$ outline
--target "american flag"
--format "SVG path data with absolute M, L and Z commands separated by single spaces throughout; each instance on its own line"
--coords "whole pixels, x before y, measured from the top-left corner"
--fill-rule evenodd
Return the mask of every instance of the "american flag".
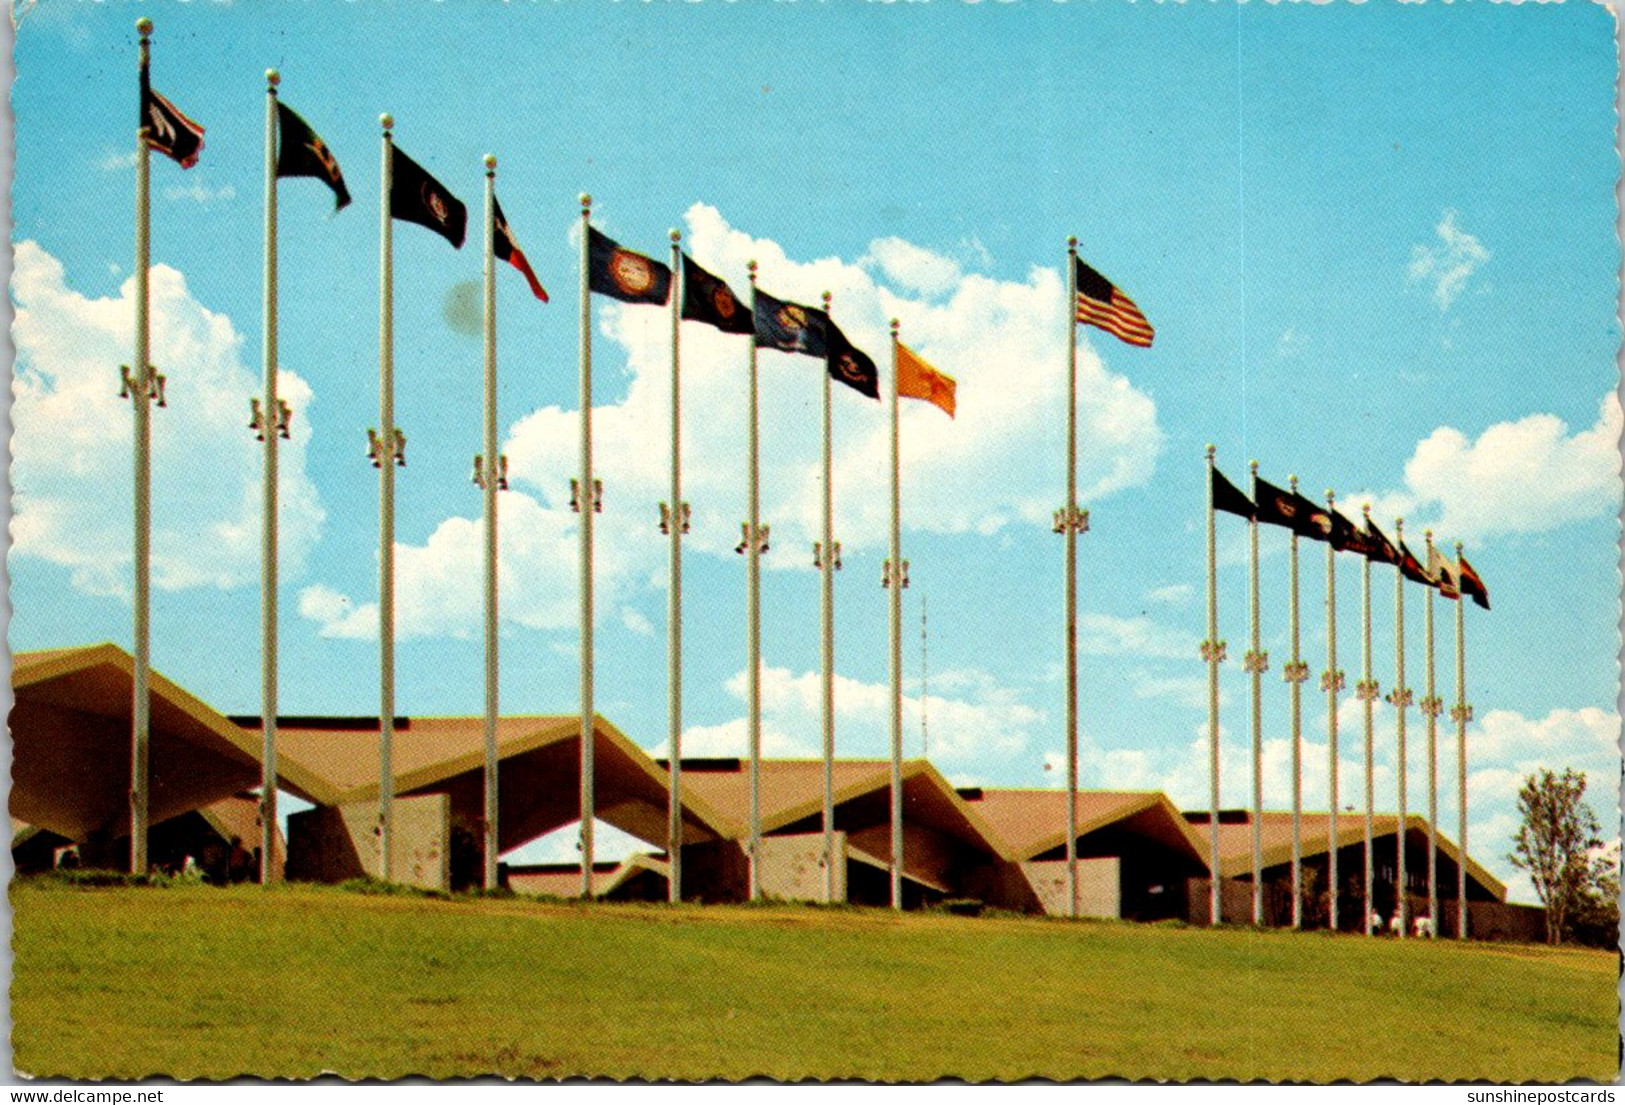
M 1132 345 L 1147 347 L 1152 345 L 1154 330 L 1136 304 L 1107 279 L 1080 259 L 1075 258 L 1076 320 L 1097 327 Z

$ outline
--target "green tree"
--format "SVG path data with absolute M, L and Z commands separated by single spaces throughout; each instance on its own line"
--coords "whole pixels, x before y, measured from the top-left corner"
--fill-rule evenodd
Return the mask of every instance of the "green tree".
M 1596 890 L 1597 873 L 1590 853 L 1602 846 L 1597 818 L 1583 798 L 1586 784 L 1584 775 L 1568 767 L 1559 776 L 1547 768 L 1526 778 L 1518 796 L 1519 828 L 1513 837 L 1514 851 L 1507 857 L 1515 867 L 1528 872 L 1544 908 L 1548 943 L 1561 944 L 1568 916 Z
M 1620 914 L 1619 907 L 1620 886 L 1619 867 L 1618 843 L 1591 857 L 1591 878 L 1570 915 L 1569 934 L 1577 942 L 1596 947 L 1613 948 L 1618 946 Z

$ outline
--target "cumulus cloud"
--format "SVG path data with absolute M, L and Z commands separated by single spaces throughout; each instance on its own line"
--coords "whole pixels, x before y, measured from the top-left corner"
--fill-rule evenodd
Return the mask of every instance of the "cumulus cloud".
M 1190 660 L 1198 655 L 1198 641 L 1191 633 L 1155 622 L 1146 616 L 1124 617 L 1101 613 L 1086 613 L 1080 616 L 1079 644 L 1083 653 L 1099 655 L 1126 655 L 1166 659 Z
M 1448 310 L 1464 291 L 1469 280 L 1490 258 L 1490 253 L 1475 236 L 1461 229 L 1457 222 L 1458 216 L 1454 210 L 1446 210 L 1435 228 L 1436 241 L 1431 244 L 1419 244 L 1413 247 L 1408 273 L 1410 280 L 1431 285 L 1434 299 L 1442 313 Z
M 118 399 L 118 365 L 131 361 L 134 281 L 127 281 L 114 298 L 88 298 L 69 288 L 62 264 L 32 240 L 16 245 L 14 276 L 16 366 L 13 381 L 13 546 L 17 555 L 36 557 L 69 568 L 73 587 L 95 595 L 127 595 L 131 588 L 131 477 L 132 419 L 128 401 Z M 238 586 L 259 578 L 262 448 L 246 429 L 249 397 L 260 393 L 260 376 L 243 365 L 242 339 L 228 317 L 209 310 L 191 296 L 182 273 L 159 264 L 150 273 L 151 361 L 168 376 L 166 408 L 152 410 L 152 580 L 159 589 Z M 285 370 L 279 375 L 279 392 L 295 410 L 291 439 L 280 448 L 280 541 L 285 571 L 298 572 L 324 521 L 323 507 L 305 468 L 313 394 L 304 380 Z
M 1403 488 L 1349 496 L 1350 504 L 1371 503 L 1376 518 L 1406 517 L 1408 530 L 1425 523 L 1450 540 L 1480 540 L 1501 534 L 1543 532 L 1581 519 L 1618 512 L 1621 492 L 1619 442 L 1624 421 L 1618 396 L 1611 391 L 1602 398 L 1594 424 L 1574 432 L 1557 416 L 1543 413 L 1489 426 L 1475 440 L 1453 427 L 1441 426 L 1419 443 L 1405 466 Z
M 733 228 L 715 208 L 698 203 L 687 212 L 685 241 L 697 262 L 744 290 L 747 261 L 757 260 L 762 288 L 781 298 L 813 303 L 830 290 L 835 317 L 849 337 L 885 366 L 889 318 L 900 319 L 904 341 L 959 382 L 957 421 L 926 404 L 906 403 L 901 417 L 904 525 L 917 531 L 994 534 L 1017 525 L 1049 525 L 1056 494 L 1050 457 L 1063 429 L 1054 417 L 1065 397 L 1066 288 L 1058 270 L 1035 267 L 1022 282 L 964 273 L 957 262 L 898 239 L 879 239 L 861 259 L 793 259 L 777 244 Z M 610 374 L 624 360 L 625 395 L 595 408 L 596 464 L 606 488 L 594 573 L 605 617 L 661 575 L 665 547 L 650 534 L 669 484 L 667 453 L 650 445 L 668 438 L 670 351 L 668 314 L 600 299 L 597 303 L 597 367 Z M 691 552 L 732 558 L 745 508 L 746 342 L 706 326 L 684 327 L 685 493 L 693 508 Z M 579 411 L 547 406 L 513 424 L 505 442 L 514 490 L 503 502 L 503 558 L 524 557 L 527 577 L 558 581 L 551 594 L 504 603 L 504 618 L 537 627 L 563 626 L 574 611 L 576 519 L 557 473 L 576 469 Z M 807 549 L 821 528 L 821 364 L 806 358 L 765 350 L 760 355 L 763 519 L 771 525 L 774 549 Z M 1092 398 L 1080 412 L 1087 449 L 1080 478 L 1083 497 L 1093 500 L 1148 482 L 1163 443 L 1153 400 L 1106 367 L 1085 340 L 1079 349 L 1080 388 Z M 884 547 L 888 531 L 888 424 L 883 407 L 838 387 L 834 417 L 836 534 L 848 552 Z M 462 598 L 476 587 L 478 522 L 451 517 L 421 546 L 401 546 L 397 557 L 402 631 L 465 634 L 475 632 L 479 609 Z M 348 620 L 323 629 L 345 635 L 375 616 L 359 604 Z M 806 570 L 806 557 L 769 555 L 767 567 Z
M 185 185 L 170 185 L 164 189 L 164 198 L 173 201 L 188 201 L 205 205 L 216 202 L 225 202 L 235 199 L 236 195 L 234 187 L 228 184 L 215 187 L 210 187 L 200 182 L 195 181 Z

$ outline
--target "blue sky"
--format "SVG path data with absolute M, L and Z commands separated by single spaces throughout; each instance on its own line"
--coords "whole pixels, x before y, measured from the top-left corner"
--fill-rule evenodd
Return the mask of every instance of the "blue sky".
M 281 360 L 297 432 L 284 457 L 283 711 L 376 712 L 376 484 L 363 433 L 377 421 L 378 113 L 395 114 L 397 143 L 478 212 L 481 154 L 496 152 L 504 211 L 554 302 L 539 306 L 514 272 L 500 272 L 501 422 L 515 487 L 504 499 L 503 709 L 568 713 L 576 708 L 574 471 L 577 379 L 576 194 L 594 194 L 596 226 L 662 258 L 669 226 L 737 290 L 753 257 L 767 291 L 808 302 L 831 289 L 837 322 L 884 364 L 886 318 L 902 318 L 904 339 L 961 383 L 956 422 L 921 404 L 905 412 L 906 693 L 917 700 L 919 599 L 929 596 L 932 755 L 954 780 L 1049 786 L 1062 782 L 1061 543 L 1047 524 L 1064 491 L 1064 238 L 1138 301 L 1159 331 L 1149 352 L 1089 331 L 1080 339 L 1083 484 L 1095 527 L 1082 542 L 1084 785 L 1163 788 L 1187 806 L 1204 806 L 1203 443 L 1238 483 L 1255 456 L 1265 477 L 1358 504 L 1466 544 L 1496 607 L 1468 612 L 1474 852 L 1502 876 L 1518 779 L 1536 766 L 1584 768 L 1610 824 L 1617 764 L 1618 441 L 1613 22 L 1595 5 L 1161 5 L 1012 3 L 135 4 L 40 0 L 17 30 L 16 329 L 12 647 L 129 640 L 128 412 L 112 395 L 129 348 L 135 17 L 156 19 L 153 84 L 208 128 L 197 168 L 153 162 L 155 351 L 173 399 L 156 417 L 154 666 L 224 711 L 258 710 L 258 455 L 244 422 L 260 371 L 263 69 L 281 68 L 283 97 L 328 140 L 357 202 L 336 217 L 319 182 L 285 181 L 281 192 Z M 459 252 L 417 226 L 396 224 L 397 419 L 410 440 L 398 490 L 401 591 L 398 705 L 406 714 L 481 710 L 477 496 L 467 477 L 480 436 L 480 346 L 453 307 L 481 271 L 477 240 Z M 602 301 L 594 304 L 599 461 L 607 485 L 600 567 L 599 708 L 646 748 L 665 742 L 664 546 L 653 525 L 665 488 L 666 314 Z M 743 561 L 731 553 L 743 512 L 743 341 L 684 326 L 691 538 L 687 580 L 687 748 L 717 754 L 743 752 Z M 764 588 L 768 751 L 817 754 L 817 363 L 764 352 L 764 517 L 775 531 Z M 884 413 L 880 405 L 837 395 L 839 752 L 875 756 L 885 750 Z M 1226 804 L 1248 800 L 1244 526 L 1220 518 Z M 1286 806 L 1286 536 L 1263 532 L 1269 806 Z M 1324 669 L 1325 547 L 1303 547 L 1304 656 Z M 1344 555 L 1338 575 L 1340 667 L 1358 678 L 1359 567 Z M 1325 802 L 1325 702 L 1306 695 L 1306 794 Z M 1392 685 L 1392 573 L 1374 572 L 1375 674 Z M 1392 710 L 1378 710 L 1378 803 L 1392 806 Z M 1359 793 L 1358 713 L 1345 695 L 1343 794 Z M 1453 608 L 1439 604 L 1439 693 L 1453 699 Z M 1420 688 L 1422 592 L 1407 587 L 1412 684 Z

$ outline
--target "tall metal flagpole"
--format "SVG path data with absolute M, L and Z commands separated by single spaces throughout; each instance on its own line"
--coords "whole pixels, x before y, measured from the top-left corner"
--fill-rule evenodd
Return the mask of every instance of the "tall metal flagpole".
M 1327 542 L 1327 669 L 1322 676 L 1322 689 L 1327 693 L 1329 742 L 1328 746 L 1330 815 L 1329 823 L 1328 860 L 1329 930 L 1335 933 L 1339 928 L 1339 853 L 1338 697 L 1345 684 L 1344 673 L 1337 668 L 1336 547 Z M 1328 513 L 1335 511 L 1335 493 L 1329 489 L 1326 494 Z
M 745 526 L 744 546 L 747 556 L 747 724 L 749 748 L 749 823 L 748 896 L 753 901 L 760 897 L 760 876 L 759 853 L 761 832 L 760 769 L 760 736 L 761 716 L 760 693 L 760 556 L 766 535 L 759 518 L 759 451 L 758 356 L 754 337 L 749 345 L 748 460 L 748 520 Z M 755 317 L 756 261 L 748 262 L 752 316 Z
M 1365 800 L 1363 832 L 1364 860 L 1362 931 L 1368 936 L 1372 935 L 1371 919 L 1373 910 L 1374 864 L 1374 746 L 1373 709 L 1380 692 L 1379 685 L 1372 672 L 1371 591 L 1371 562 L 1369 557 L 1362 555 L 1362 677 L 1357 686 L 1357 695 L 1363 706 L 1364 746 L 1364 782 Z M 1362 506 L 1365 533 L 1371 533 L 1370 504 Z
M 277 102 L 278 70 L 266 70 L 266 99 L 263 345 L 264 411 L 255 410 L 253 420 L 265 446 L 262 533 L 262 751 L 260 883 L 267 886 L 276 881 L 274 858 L 277 823 L 277 691 L 278 471 L 278 439 L 285 430 L 284 406 L 277 394 L 278 327 L 277 184 L 276 169 L 278 133 Z
M 575 499 L 581 518 L 579 559 L 580 673 L 581 710 L 579 731 L 580 753 L 580 847 L 582 856 L 581 897 L 593 898 L 595 792 L 594 788 L 595 717 L 593 693 L 594 666 L 593 583 L 593 527 L 595 514 L 600 508 L 599 490 L 592 473 L 592 415 L 590 245 L 591 196 L 584 193 L 579 196 L 581 208 L 580 327 L 580 474 Z
M 668 841 L 668 899 L 674 904 L 682 901 L 682 693 L 681 670 L 682 627 L 682 536 L 688 527 L 688 509 L 682 499 L 681 458 L 680 328 L 683 298 L 681 232 L 674 228 L 669 231 L 671 243 L 671 265 L 673 276 L 671 330 L 672 367 L 671 376 L 671 504 L 662 504 L 663 526 L 669 539 L 668 650 L 668 695 L 670 779 Z
M 133 564 L 133 685 L 130 802 L 130 871 L 142 875 L 147 869 L 150 626 L 149 621 L 150 541 L 150 408 L 153 378 L 149 346 L 148 281 L 150 260 L 149 177 L 149 128 L 144 119 L 136 141 L 135 324 L 134 367 L 124 372 L 124 389 L 131 397 L 134 416 L 133 471 L 134 505 Z M 152 20 L 143 17 L 136 22 L 139 37 L 139 67 L 144 76 L 149 67 Z
M 498 159 L 489 153 L 485 158 L 484 296 L 484 473 L 477 462 L 475 476 L 483 492 L 485 520 L 484 577 L 485 684 L 485 726 L 483 878 L 485 889 L 495 889 L 498 882 L 499 810 L 497 733 L 499 712 L 498 649 L 498 488 L 504 478 L 499 467 L 497 432 L 497 388 L 494 178 Z
M 1261 647 L 1258 553 L 1258 522 L 1256 514 L 1249 520 L 1250 563 L 1250 649 L 1244 660 L 1244 669 L 1251 677 L 1253 801 L 1252 849 L 1253 903 L 1253 924 L 1264 924 L 1264 905 L 1262 875 L 1263 753 L 1262 724 L 1262 675 L 1268 666 L 1268 655 Z M 1250 464 L 1252 498 L 1257 503 L 1258 462 L 1254 459 Z
M 885 582 L 889 588 L 890 727 L 892 759 L 891 766 L 891 852 L 890 875 L 892 909 L 902 909 L 902 877 L 903 855 L 902 806 L 901 613 L 901 591 L 907 584 L 907 565 L 901 558 L 900 529 L 900 473 L 898 369 L 899 359 L 899 321 L 893 318 L 890 324 L 892 355 L 890 390 L 890 456 L 891 498 L 889 556 Z
M 1458 810 L 1458 851 L 1461 861 L 1457 863 L 1458 879 L 1458 897 L 1457 938 L 1464 940 L 1468 935 L 1467 880 L 1465 858 L 1468 854 L 1468 809 L 1466 759 L 1466 731 L 1468 723 L 1473 719 L 1473 708 L 1466 700 L 1465 672 L 1464 610 L 1469 597 L 1463 592 L 1458 594 L 1456 616 L 1456 672 L 1457 702 L 1450 714 L 1457 724 Z M 1463 544 L 1457 541 L 1455 548 L 1457 565 L 1462 564 Z
M 1402 566 L 1395 564 L 1395 637 L 1396 683 L 1386 700 L 1397 709 L 1397 794 L 1396 861 L 1396 889 L 1395 912 L 1397 935 L 1402 939 L 1406 936 L 1408 927 L 1408 883 L 1405 842 L 1408 818 L 1407 795 L 1407 712 L 1415 694 L 1406 684 L 1405 656 L 1404 585 L 1405 579 Z M 1395 518 L 1395 545 L 1403 545 L 1403 518 Z
M 392 879 L 393 799 L 393 765 L 392 754 L 395 709 L 394 608 L 394 468 L 404 461 L 402 434 L 394 427 L 392 298 L 393 294 L 391 196 L 393 174 L 392 115 L 381 115 L 380 334 L 380 424 L 378 436 L 373 443 L 373 462 L 380 472 L 380 756 L 379 829 L 379 876 L 386 882 Z
M 1207 551 L 1207 638 L 1202 642 L 1200 652 L 1208 667 L 1209 745 L 1210 762 L 1209 883 L 1210 924 L 1217 925 L 1221 922 L 1221 880 L 1219 834 L 1220 774 L 1218 696 L 1218 665 L 1224 657 L 1224 644 L 1218 638 L 1216 580 L 1216 533 L 1213 488 L 1216 447 L 1209 443 L 1205 450 L 1207 473 L 1206 545 Z
M 833 573 L 839 566 L 839 550 L 833 539 L 832 434 L 832 402 L 830 373 L 822 372 L 822 453 L 823 473 L 822 496 L 822 542 L 815 545 L 814 561 L 820 572 L 821 600 L 821 697 L 824 773 L 823 832 L 826 902 L 835 901 L 834 803 L 833 766 L 835 745 L 834 730 L 834 610 Z M 832 295 L 826 291 L 823 295 L 823 309 L 828 317 Z
M 1078 509 L 1076 489 L 1078 452 L 1077 435 L 1077 378 L 1076 355 L 1077 329 L 1077 237 L 1069 237 L 1067 261 L 1069 337 L 1067 347 L 1068 383 L 1068 415 L 1066 503 L 1056 519 L 1056 529 L 1065 534 L 1065 615 L 1067 780 L 1068 788 L 1066 851 L 1068 898 L 1068 916 L 1075 918 L 1079 915 L 1077 838 L 1078 830 L 1078 681 L 1076 535 L 1088 529 L 1088 514 Z
M 1436 692 L 1434 654 L 1434 594 L 1437 588 L 1431 586 L 1427 591 L 1425 606 L 1426 687 L 1421 709 L 1427 720 L 1428 810 L 1427 876 L 1428 880 L 1429 923 L 1432 927 L 1431 935 L 1437 935 L 1439 909 L 1437 879 L 1437 764 L 1436 752 L 1437 720 L 1442 710 L 1442 703 Z M 1425 534 L 1429 570 L 1434 563 L 1432 533 L 1429 529 Z
M 1290 536 L 1290 586 L 1289 595 L 1291 659 L 1283 670 L 1283 676 L 1290 686 L 1292 788 L 1292 847 L 1291 856 L 1292 910 L 1292 928 L 1302 927 L 1302 850 L 1301 827 L 1302 801 L 1301 716 L 1301 686 L 1308 678 L 1308 665 L 1300 656 L 1298 534 L 1294 529 Z M 1295 495 L 1298 485 L 1297 476 L 1291 474 L 1288 487 Z

